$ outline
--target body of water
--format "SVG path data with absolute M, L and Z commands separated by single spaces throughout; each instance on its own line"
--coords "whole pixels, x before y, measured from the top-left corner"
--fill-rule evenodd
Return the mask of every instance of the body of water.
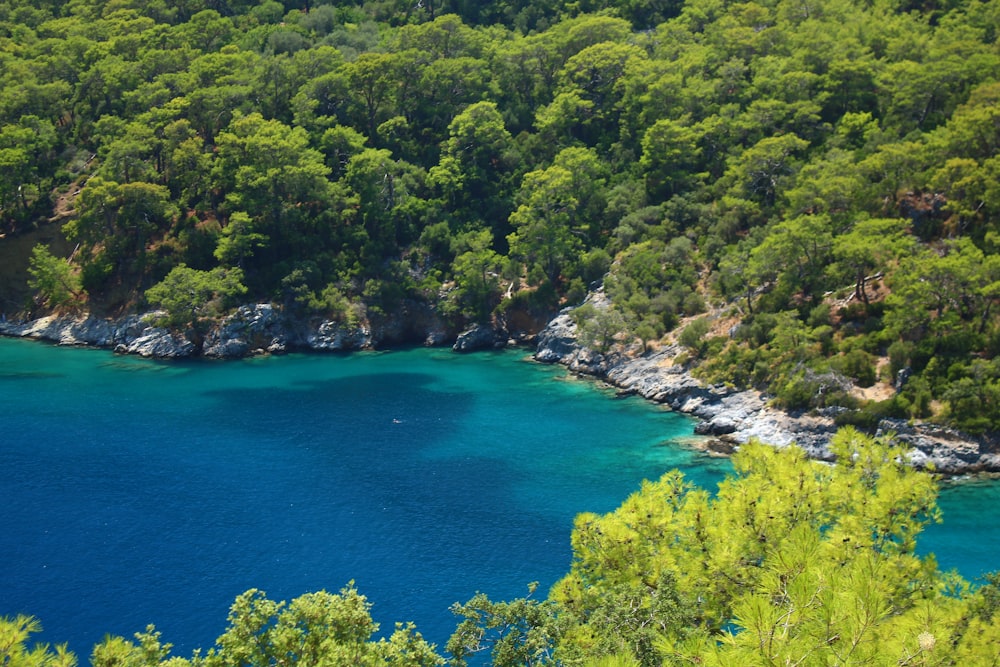
M 374 604 L 373 615 L 389 633 L 395 621 L 409 621 L 441 648 L 456 624 L 447 607 L 482 591 L 499 600 L 525 595 L 529 581 L 540 581 L 542 593 L 569 568 L 572 518 L 581 511 L 610 512 L 644 480 L 678 467 L 699 484 L 712 487 L 730 468 L 727 460 L 706 457 L 679 443 L 692 435 L 692 421 L 635 398 L 620 399 L 591 382 L 570 379 L 561 368 L 533 364 L 517 351 L 465 355 L 426 349 L 344 355 L 292 355 L 235 362 L 156 362 L 94 350 L 59 348 L 20 340 L 0 340 L 0 490 L 5 503 L 0 525 L 0 615 L 31 614 L 42 620 L 44 641 L 69 643 L 85 664 L 91 647 L 107 633 L 129 637 L 152 622 L 180 656 L 211 646 L 225 628 L 227 609 L 236 595 L 252 587 L 284 600 L 315 590 L 337 591 L 351 580 Z M 999 486 L 979 484 L 948 489 L 942 497 L 947 522 L 930 530 L 921 549 L 937 552 L 940 565 L 973 577 L 997 566 Z

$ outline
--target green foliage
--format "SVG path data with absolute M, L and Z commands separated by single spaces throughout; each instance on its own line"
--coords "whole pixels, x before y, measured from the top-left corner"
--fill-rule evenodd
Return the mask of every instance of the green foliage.
M 0 664 L 11 667 L 77 667 L 77 657 L 69 651 L 64 643 L 53 648 L 46 644 L 36 644 L 29 647 L 29 640 L 32 634 L 41 632 L 42 628 L 38 620 L 29 616 L 19 615 L 15 617 L 0 617 Z
M 687 348 L 697 356 L 701 356 L 707 347 L 707 342 L 706 337 L 710 329 L 710 323 L 707 318 L 702 317 L 691 321 L 681 332 L 678 337 L 678 342 Z
M 169 326 L 190 326 L 196 329 L 201 319 L 221 312 L 227 307 L 232 305 L 233 300 L 245 294 L 247 289 L 242 283 L 242 272 L 238 269 L 228 269 L 218 268 L 207 271 L 192 269 L 182 264 L 174 268 L 161 282 L 147 290 L 146 297 L 152 305 L 162 308 L 166 312 L 163 323 Z
M 491 664 L 495 667 L 513 667 L 551 664 L 553 645 L 562 632 L 559 619 L 555 616 L 552 602 L 530 599 L 538 584 L 534 583 L 529 586 L 529 596 L 508 602 L 496 602 L 489 599 L 485 594 L 479 593 L 464 604 L 454 604 L 451 609 L 453 614 L 462 619 L 447 643 L 447 649 L 452 657 L 448 664 L 458 667 L 465 667 L 469 659 L 488 652 Z
M 690 0 L 471 3 L 443 0 L 343 3 L 224 2 L 27 3 L 17 0 L 0 6 L 0 234 L 53 220 L 80 246 L 71 262 L 94 308 L 109 310 L 141 306 L 144 292 L 182 264 L 203 271 L 241 269 L 248 297 L 315 312 L 384 312 L 404 298 L 424 300 L 457 320 L 487 319 L 504 294 L 546 316 L 581 298 L 600 281 L 630 330 L 649 342 L 722 300 L 754 335 L 701 350 L 702 373 L 738 385 L 757 386 L 797 405 L 820 406 L 815 377 L 841 376 L 863 384 L 873 380 L 855 349 L 882 358 L 895 343 L 914 345 L 906 366 L 924 389 L 897 396 L 899 409 L 981 431 L 1000 421 L 988 393 L 972 396 L 973 359 L 991 362 L 1000 349 L 998 269 L 1000 55 L 996 49 L 996 2 L 975 0 L 934 3 L 721 3 Z M 763 337 L 764 323 L 786 312 L 800 321 L 800 336 Z M 825 306 L 826 322 L 809 315 Z M 489 241 L 468 240 L 485 229 Z M 801 351 L 782 346 L 805 340 Z
M 587 303 L 573 311 L 573 317 L 577 324 L 577 340 L 583 345 L 602 353 L 608 352 L 618 337 L 627 332 L 628 327 L 625 319 L 621 312 L 605 305 L 597 306 Z
M 33 248 L 28 271 L 31 277 L 29 284 L 32 289 L 36 291 L 41 299 L 50 306 L 56 308 L 69 305 L 73 305 L 81 301 L 84 295 L 79 274 L 67 260 L 54 256 L 45 245 L 39 244 Z
M 463 314 L 476 321 L 483 321 L 498 303 L 500 295 L 500 286 L 498 272 L 501 261 L 501 256 L 492 249 L 492 236 L 489 230 L 478 230 L 458 237 L 455 242 L 456 257 L 453 263 L 457 288 L 451 295 Z
M 152 626 L 135 635 L 136 643 L 117 637 L 108 637 L 94 648 L 91 660 L 94 667 L 233 667 L 243 666 L 264 667 L 288 664 L 320 664 L 345 667 L 359 665 L 396 665 L 400 667 L 430 667 L 443 665 L 444 661 L 410 624 L 398 624 L 389 638 L 372 639 L 380 627 L 370 618 L 371 603 L 354 588 L 353 582 L 336 594 L 323 591 L 305 594 L 288 603 L 272 601 L 261 591 L 252 589 L 237 597 L 229 612 L 229 626 L 205 655 L 196 652 L 190 659 L 168 656 L 172 645 L 160 643 L 160 633 Z
M 836 466 L 811 461 L 795 446 L 777 449 L 751 442 L 734 456 L 736 474 L 721 483 L 715 496 L 693 486 L 674 470 L 656 482 L 647 482 L 616 511 L 606 515 L 581 514 L 572 534 L 574 558 L 571 571 L 552 589 L 548 603 L 535 603 L 528 598 L 499 604 L 478 595 L 461 613 L 465 618 L 449 645 L 460 665 L 471 652 L 491 647 L 483 638 L 494 631 L 494 664 L 633 665 L 689 664 L 739 665 L 754 664 L 991 664 L 1000 638 L 995 623 L 998 597 L 994 578 L 978 589 L 937 570 L 934 560 L 916 555 L 916 539 L 923 527 L 939 519 L 934 478 L 905 464 L 907 452 L 886 439 L 871 438 L 845 427 L 833 438 Z

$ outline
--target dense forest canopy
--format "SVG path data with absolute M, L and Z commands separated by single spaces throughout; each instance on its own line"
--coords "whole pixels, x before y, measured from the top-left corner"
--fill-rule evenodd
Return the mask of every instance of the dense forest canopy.
M 41 246 L 30 259 L 34 302 L 4 305 L 4 311 L 86 308 L 101 313 L 159 306 L 174 326 L 193 326 L 243 300 L 267 300 L 302 318 L 317 315 L 353 322 L 394 312 L 403 300 L 425 301 L 457 323 L 486 320 L 518 309 L 550 314 L 601 283 L 615 308 L 583 323 L 602 347 L 641 350 L 685 325 L 691 365 L 708 381 L 766 389 L 788 408 L 863 407 L 848 418 L 861 427 L 884 415 L 941 420 L 975 433 L 1000 429 L 999 258 L 1000 144 L 1000 4 L 994 0 L 931 2 L 841 0 L 530 2 L 374 1 L 358 3 L 194 0 L 4 1 L 0 12 L 0 227 L 10 233 L 49 219 L 63 225 L 74 251 L 68 262 Z M 897 386 L 871 402 L 857 390 L 880 382 Z

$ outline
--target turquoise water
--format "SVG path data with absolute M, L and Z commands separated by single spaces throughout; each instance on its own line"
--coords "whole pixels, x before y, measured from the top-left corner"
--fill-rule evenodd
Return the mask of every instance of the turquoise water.
M 611 511 L 644 480 L 677 466 L 698 483 L 712 487 L 730 468 L 727 460 L 707 458 L 677 442 L 691 435 L 692 422 L 635 398 L 621 399 L 589 382 L 571 379 L 561 368 L 537 365 L 515 351 L 466 356 L 426 349 L 334 356 L 293 355 L 223 363 L 199 362 L 167 363 L 7 339 L 0 340 L 0 487 L 5 503 L 0 525 L 0 616 L 26 612 L 42 619 L 44 641 L 65 642 L 82 657 L 106 633 L 128 636 L 153 622 L 181 656 L 211 645 L 224 628 L 227 609 L 236 595 L 253 586 L 280 600 L 318 589 L 337 590 L 351 580 L 374 603 L 373 616 L 389 631 L 395 621 L 414 621 L 427 638 L 441 646 L 456 625 L 447 607 L 482 590 L 498 600 L 523 595 L 529 582 L 540 581 L 543 591 L 569 568 L 572 518 L 581 511 Z M 947 522 L 931 530 L 921 548 L 937 553 L 940 564 L 973 577 L 996 567 L 994 554 L 999 544 L 1000 485 L 982 484 L 949 488 L 942 497 Z
M 395 621 L 413 621 L 430 640 L 442 645 L 456 625 L 447 607 L 480 591 L 500 599 L 524 595 L 532 580 L 549 587 L 570 566 L 569 532 L 576 512 L 612 510 L 645 479 L 679 466 L 701 481 L 712 484 L 728 466 L 670 442 L 691 433 L 691 422 L 635 399 L 617 399 L 588 382 L 568 379 L 561 369 L 526 362 L 519 351 L 463 356 L 447 351 L 416 350 L 336 356 L 293 355 L 226 363 L 162 363 L 91 350 L 57 348 L 18 340 L 0 340 L 1 471 L 5 513 L 0 521 L 0 615 L 29 612 L 42 620 L 46 641 L 66 641 L 82 656 L 106 633 L 129 636 L 153 622 L 180 654 L 211 645 L 223 629 L 233 597 L 253 586 L 284 600 L 314 589 L 338 590 L 350 580 L 375 604 L 373 615 L 389 631 Z

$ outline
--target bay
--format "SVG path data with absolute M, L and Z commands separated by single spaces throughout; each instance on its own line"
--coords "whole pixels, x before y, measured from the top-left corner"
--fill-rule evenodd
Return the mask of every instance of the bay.
M 524 595 L 533 580 L 545 591 L 570 565 L 569 534 L 577 512 L 610 512 L 644 480 L 679 466 L 700 482 L 714 484 L 730 466 L 674 442 L 692 433 L 691 421 L 633 398 L 617 399 L 591 382 L 569 379 L 562 369 L 530 363 L 517 351 L 462 356 L 447 350 L 420 349 L 339 356 L 292 355 L 235 362 L 158 362 L 93 350 L 61 348 L 17 340 L 0 340 L 0 464 L 5 515 L 0 520 L 0 616 L 26 612 L 42 620 L 44 641 L 65 642 L 82 657 L 106 633 L 129 636 L 153 622 L 180 655 L 210 646 L 224 629 L 228 607 L 239 592 L 258 587 L 274 599 L 289 599 L 311 590 L 338 590 L 352 580 L 374 605 L 373 615 L 389 633 L 395 621 L 413 621 L 427 638 L 442 646 L 456 624 L 447 607 L 482 591 L 499 600 Z
M 692 434 L 692 421 L 635 398 L 619 398 L 592 382 L 573 379 L 560 368 L 531 363 L 519 350 L 461 356 L 446 350 L 419 349 L 339 355 L 291 355 L 234 362 L 164 362 L 7 339 L 0 341 L 0 488 L 5 505 L 0 524 L 0 616 L 27 612 L 43 621 L 43 641 L 65 642 L 84 659 L 105 633 L 129 637 L 152 622 L 180 656 L 211 645 L 224 628 L 232 598 L 251 587 L 283 600 L 317 589 L 336 591 L 352 580 L 374 605 L 373 615 L 387 633 L 396 621 L 413 621 L 426 637 L 441 647 L 456 624 L 447 607 L 482 590 L 497 600 L 525 595 L 528 582 L 539 581 L 542 593 L 569 568 L 572 519 L 581 511 L 610 512 L 645 480 L 677 467 L 696 483 L 711 488 L 732 468 L 727 460 L 707 457 L 683 444 Z M 946 523 L 929 528 L 920 551 L 935 553 L 941 566 L 971 578 L 993 569 L 1000 540 L 1000 485 L 980 483 L 948 486 L 941 496 Z

